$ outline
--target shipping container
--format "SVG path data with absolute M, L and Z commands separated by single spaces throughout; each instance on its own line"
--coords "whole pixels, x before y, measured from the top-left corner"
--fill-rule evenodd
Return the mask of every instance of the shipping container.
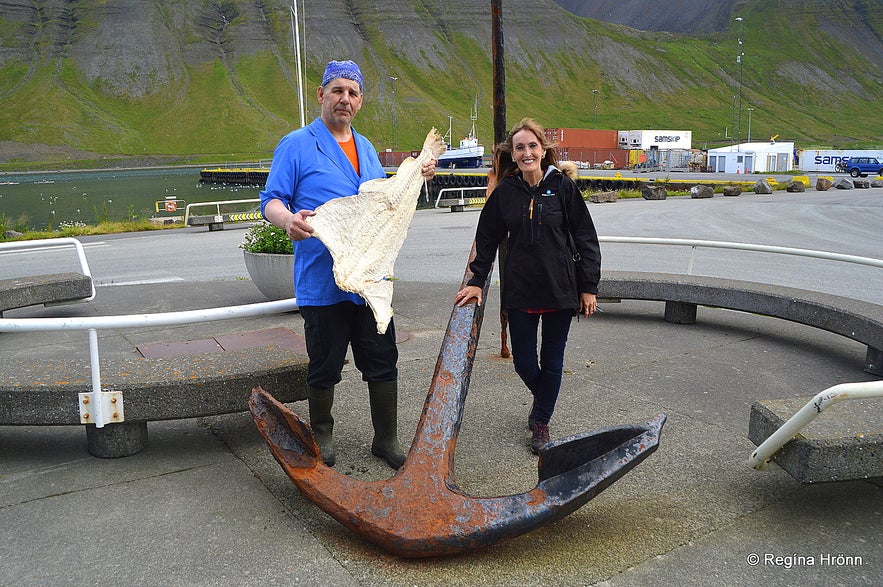
M 618 147 L 624 149 L 634 149 L 649 150 L 654 148 L 659 150 L 674 149 L 692 149 L 692 131 L 684 130 L 631 130 L 617 132 Z
M 878 160 L 883 161 L 883 149 L 866 150 L 806 150 L 798 151 L 797 156 L 798 160 L 797 163 L 799 170 L 810 172 L 821 172 L 834 173 L 836 170 L 836 164 L 841 161 L 846 161 L 853 157 L 876 157 Z
M 378 152 L 378 156 L 383 167 L 398 167 L 407 157 L 411 157 L 415 158 L 419 155 L 419 151 L 394 151 L 388 150 L 386 151 Z
M 545 131 L 546 138 L 552 142 L 557 143 L 559 150 L 564 147 L 573 147 L 595 149 L 617 149 L 618 131 L 612 130 L 578 129 L 580 128 L 547 128 Z

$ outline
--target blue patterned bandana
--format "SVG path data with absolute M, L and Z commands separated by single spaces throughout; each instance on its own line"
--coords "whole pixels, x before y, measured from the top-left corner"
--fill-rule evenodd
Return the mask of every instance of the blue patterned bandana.
M 357 64 L 349 60 L 344 61 L 331 61 L 327 64 L 322 81 L 322 87 L 326 86 L 332 80 L 338 78 L 346 79 L 357 82 L 361 91 L 363 91 L 363 76 Z

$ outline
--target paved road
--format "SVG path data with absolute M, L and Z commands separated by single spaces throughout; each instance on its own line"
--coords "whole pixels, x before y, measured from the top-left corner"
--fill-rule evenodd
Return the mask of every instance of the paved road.
M 827 251 L 883 259 L 883 188 L 864 190 L 818 192 L 811 190 L 801 194 L 776 193 L 767 197 L 750 193 L 730 198 L 719 196 L 709 199 L 672 198 L 662 201 L 626 199 L 613 204 L 588 204 L 600 235 L 684 238 L 750 243 Z M 209 281 L 248 279 L 239 246 L 247 225 L 228 225 L 224 231 L 209 232 L 205 227 L 169 231 L 82 238 L 97 285 L 107 286 L 184 281 Z M 880 303 L 883 289 L 883 271 L 852 264 L 767 254 L 699 249 L 693 260 L 693 274 L 735 278 L 827 292 Z M 418 210 L 396 264 L 396 276 L 402 280 L 444 283 L 460 282 L 480 211 L 474 208 L 457 214 L 445 210 Z M 687 272 L 692 257 L 688 247 L 606 244 L 602 248 L 604 269 Z M 57 255 L 18 255 L 15 263 L 0 263 L 0 277 L 71 270 L 72 252 Z

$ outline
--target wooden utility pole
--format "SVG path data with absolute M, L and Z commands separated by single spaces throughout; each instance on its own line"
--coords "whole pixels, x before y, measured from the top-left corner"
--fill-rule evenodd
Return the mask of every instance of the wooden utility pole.
M 491 0 L 492 20 L 493 93 L 494 125 L 494 146 L 492 150 L 492 155 L 496 163 L 496 147 L 506 139 L 507 133 L 505 97 L 505 83 L 504 50 L 502 19 L 502 0 Z M 500 312 L 501 330 L 501 357 L 506 358 L 510 356 L 507 333 L 508 319 L 507 312 L 501 308 Z M 498 247 L 500 286 L 501 292 L 505 282 L 505 274 L 504 269 L 507 251 L 504 241 Z M 497 183 L 496 169 L 492 168 L 488 176 L 488 196 Z
M 506 120 L 505 89 L 504 49 L 502 22 L 502 0 L 491 0 L 492 18 L 492 48 L 493 70 L 493 98 L 494 120 L 494 145 L 498 144 L 506 138 L 507 130 Z

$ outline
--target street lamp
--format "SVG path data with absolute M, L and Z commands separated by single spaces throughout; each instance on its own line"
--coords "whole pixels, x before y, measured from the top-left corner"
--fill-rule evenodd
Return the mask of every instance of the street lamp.
M 393 76 L 389 76 L 392 81 L 393 105 L 393 150 L 397 152 L 397 101 L 396 82 L 398 78 Z
M 746 109 L 748 112 L 748 121 L 747 138 L 747 142 L 750 143 L 751 141 L 751 121 L 752 111 L 755 109 L 751 107 L 747 107 Z
M 290 12 L 293 48 L 295 53 L 298 94 L 298 102 L 300 117 L 300 124 L 302 129 L 306 125 L 305 118 L 305 104 L 303 87 L 304 81 L 302 70 L 302 65 L 301 46 L 299 28 L 300 24 L 298 20 L 297 2 L 295 0 L 289 8 Z
M 742 17 L 736 17 L 735 21 L 739 23 L 740 28 L 737 51 L 736 61 L 739 65 L 739 90 L 738 99 L 737 122 L 737 150 L 739 150 L 739 145 L 741 142 L 741 119 L 742 103 L 743 81 L 743 60 L 744 54 L 743 47 L 744 21 Z
M 596 117 L 597 105 L 597 98 L 599 91 L 598 89 L 592 89 L 593 97 L 593 129 L 596 129 L 597 123 Z

